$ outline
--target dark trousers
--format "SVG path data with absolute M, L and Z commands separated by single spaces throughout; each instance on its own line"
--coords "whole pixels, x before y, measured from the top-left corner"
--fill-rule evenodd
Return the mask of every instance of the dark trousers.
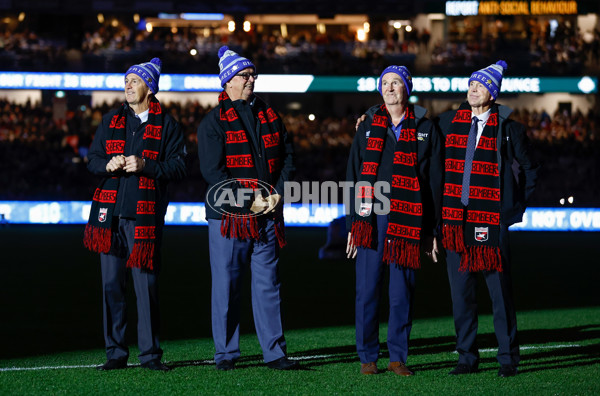
M 494 330 L 498 343 L 497 361 L 502 365 L 518 365 L 520 359 L 517 332 L 516 314 L 512 296 L 512 290 L 508 228 L 501 225 L 500 240 L 500 247 L 503 260 L 503 271 L 482 271 L 492 301 Z M 447 251 L 447 268 L 451 291 L 456 337 L 456 349 L 459 354 L 459 364 L 465 364 L 473 368 L 477 368 L 479 361 L 479 354 L 476 339 L 478 324 L 478 318 L 476 297 L 477 281 L 477 273 L 463 271 L 459 271 L 460 261 L 460 255 L 453 251 Z
M 415 271 L 395 264 L 388 265 L 382 261 L 388 220 L 386 215 L 377 215 L 377 244 L 376 249 L 358 248 L 356 263 L 356 297 L 355 308 L 356 342 L 357 350 L 361 363 L 376 362 L 378 359 L 380 346 L 379 337 L 379 314 L 380 292 L 383 286 L 383 280 L 389 266 L 389 303 L 390 307 L 388 325 L 387 344 L 391 361 L 407 362 L 408 345 L 412 323 L 412 309 L 415 284 Z
M 278 271 L 279 249 L 272 219 L 265 221 L 260 228 L 261 239 L 259 241 L 234 239 L 223 237 L 220 230 L 221 220 L 209 219 L 209 247 L 212 285 L 211 300 L 212 331 L 216 351 L 214 360 L 218 363 L 223 360 L 237 360 L 240 356 L 239 336 L 241 293 L 243 274 L 249 264 L 251 272 L 251 293 L 253 314 L 257 336 L 263 352 L 263 359 L 267 363 L 286 356 L 286 346 L 281 317 L 280 279 Z
M 107 254 L 101 254 L 101 264 L 103 295 L 103 323 L 107 359 L 128 359 L 129 352 L 125 337 L 127 322 L 126 297 L 127 271 L 126 265 L 127 259 L 133 248 L 135 220 L 118 219 L 118 227 L 113 232 L 111 251 Z M 163 353 L 159 344 L 159 313 L 157 273 L 132 267 L 131 271 L 136 296 L 138 319 L 137 331 L 138 335 L 138 344 L 140 352 L 138 356 L 141 364 L 156 359 L 161 359 Z

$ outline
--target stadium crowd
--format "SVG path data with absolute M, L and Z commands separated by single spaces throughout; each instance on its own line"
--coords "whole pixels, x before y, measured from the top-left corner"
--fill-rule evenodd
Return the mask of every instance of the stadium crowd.
M 213 74 L 217 51 L 220 46 L 227 45 L 232 49 L 253 59 L 261 73 L 292 73 L 326 75 L 336 74 L 341 75 L 376 74 L 389 64 L 404 64 L 416 74 L 437 73 L 459 73 L 465 69 L 477 69 L 502 58 L 515 59 L 510 73 L 526 75 L 573 75 L 597 71 L 600 54 L 600 31 L 580 31 L 563 20 L 556 26 L 531 21 L 522 37 L 506 37 L 500 28 L 496 34 L 484 35 L 480 32 L 463 36 L 452 35 L 449 41 L 432 43 L 431 34 L 425 29 L 399 33 L 384 26 L 374 27 L 367 41 L 358 41 L 353 33 L 342 28 L 328 30 L 327 33 L 318 33 L 315 29 L 294 31 L 284 38 L 280 33 L 227 31 L 184 28 L 175 29 L 156 27 L 151 32 L 114 20 L 100 24 L 94 29 L 84 32 L 80 40 L 61 36 L 43 36 L 21 24 L 0 27 L 0 61 L 5 70 L 26 71 L 112 72 L 118 72 L 148 56 L 157 56 L 170 66 L 170 73 Z M 418 55 L 424 56 L 425 61 L 415 62 Z
M 89 200 L 98 181 L 86 169 L 86 155 L 94 133 L 102 117 L 115 104 L 105 104 L 93 108 L 83 107 L 75 111 L 68 111 L 64 120 L 55 121 L 52 107 L 29 103 L 22 105 L 0 99 L 0 196 L 0 200 Z M 528 126 L 528 132 L 539 160 L 543 165 L 539 175 L 539 185 L 531 205 L 556 206 L 560 198 L 575 197 L 575 205 L 600 205 L 600 119 L 597 114 L 565 111 L 541 112 L 517 109 L 512 117 Z M 347 158 L 354 134 L 355 114 L 344 117 L 318 117 L 311 122 L 306 114 L 291 113 L 283 115 L 286 126 L 293 133 L 297 156 L 297 181 L 309 181 L 344 180 Z M 197 151 L 196 132 L 201 119 L 210 109 L 193 102 L 168 104 L 167 111 L 183 124 L 186 137 L 188 178 L 172 185 L 171 201 L 202 201 L 206 189 L 199 171 Z

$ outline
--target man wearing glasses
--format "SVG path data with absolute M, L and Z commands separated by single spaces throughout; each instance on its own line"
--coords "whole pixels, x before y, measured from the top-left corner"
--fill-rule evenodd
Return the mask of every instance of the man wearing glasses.
M 211 299 L 212 333 L 215 345 L 215 360 L 217 370 L 231 370 L 240 356 L 239 332 L 242 274 L 250 265 L 253 315 L 257 333 L 267 367 L 280 370 L 297 369 L 298 363 L 287 358 L 280 309 L 280 281 L 278 273 L 279 248 L 284 245 L 282 198 L 285 182 L 291 179 L 294 170 L 292 141 L 281 119 L 271 107 L 253 93 L 257 75 L 254 63 L 223 46 L 219 50 L 220 81 L 224 89 L 219 96 L 219 105 L 205 116 L 198 129 L 199 160 L 201 172 L 209 187 L 205 201 L 209 232 L 209 248 L 212 284 Z

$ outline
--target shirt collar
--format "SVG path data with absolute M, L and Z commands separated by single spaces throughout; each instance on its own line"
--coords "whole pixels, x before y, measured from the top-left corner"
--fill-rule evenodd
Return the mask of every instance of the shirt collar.
M 489 117 L 491 113 L 491 108 L 487 110 L 487 111 L 476 116 L 472 113 L 472 118 L 475 117 L 479 120 L 478 123 L 484 125 L 486 124 Z

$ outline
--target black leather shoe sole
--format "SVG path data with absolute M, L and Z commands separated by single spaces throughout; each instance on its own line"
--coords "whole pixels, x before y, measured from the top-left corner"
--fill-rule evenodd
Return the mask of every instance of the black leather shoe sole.
M 109 359 L 106 363 L 100 366 L 96 367 L 97 370 L 102 371 L 107 371 L 114 370 L 123 369 L 127 367 L 127 360 Z
M 498 376 L 501 377 L 511 377 L 517 375 L 517 368 L 512 366 L 503 366 L 499 369 L 498 374 Z
M 234 362 L 231 360 L 222 360 L 216 364 L 216 369 L 222 371 L 226 371 L 233 370 L 234 368 Z
M 280 370 L 294 370 L 299 368 L 299 363 L 296 361 L 292 361 L 286 358 L 287 357 L 283 357 L 281 358 L 271 362 L 267 363 L 267 367 L 271 369 Z
M 465 364 L 458 364 L 453 370 L 448 373 L 450 375 L 459 375 L 476 373 L 478 370 L 477 368 L 473 368 Z
M 154 360 L 141 364 L 141 367 L 147 369 L 155 371 L 170 371 L 170 368 L 165 365 L 159 361 L 157 360 Z

